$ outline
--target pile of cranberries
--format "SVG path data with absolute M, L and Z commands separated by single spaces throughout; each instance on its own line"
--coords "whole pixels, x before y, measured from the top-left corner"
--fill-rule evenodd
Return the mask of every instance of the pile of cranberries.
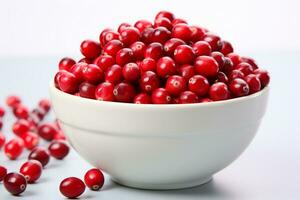
M 7 105 L 12 112 L 16 119 L 12 126 L 13 138 L 7 141 L 6 139 L 6 135 L 1 131 L 3 123 L 3 118 L 6 112 L 4 107 L 0 106 L 0 150 L 3 148 L 5 154 L 9 160 L 17 160 L 27 149 L 28 152 L 27 160 L 21 165 L 18 172 L 9 172 L 5 166 L 0 165 L 0 182 L 2 182 L 7 191 L 13 195 L 19 195 L 25 191 L 28 184 L 37 183 L 50 159 L 50 157 L 60 160 L 64 159 L 69 153 L 69 145 L 66 143 L 64 134 L 56 120 L 50 123 L 42 122 L 51 109 L 51 104 L 46 98 L 39 101 L 38 105 L 35 109 L 31 110 L 26 106 L 24 105 L 19 97 L 14 95 L 15 96 L 9 96 L 6 100 Z M 86 186 L 93 190 L 98 190 L 104 185 L 104 177 L 101 171 L 97 169 L 91 169 L 84 175 L 84 182 L 77 178 L 71 177 L 63 180 L 60 185 L 59 189 L 63 195 L 69 198 L 74 198 L 80 196 L 85 190 Z M 40 144 L 40 140 L 44 140 L 44 142 L 47 146 L 47 149 Z
M 109 28 L 105 29 L 100 33 L 99 41 L 85 40 L 80 45 L 81 52 L 84 57 L 77 62 L 71 58 L 65 57 L 59 63 L 59 72 L 55 75 L 54 82 L 56 87 L 64 92 L 82 97 L 104 101 L 110 101 L 143 104 L 175 104 L 198 103 L 225 100 L 248 95 L 259 91 L 268 85 L 270 78 L 267 71 L 260 69 L 252 58 L 240 56 L 234 52 L 232 45 L 215 34 L 202 27 L 189 25 L 184 19 L 176 18 L 172 12 L 162 11 L 157 14 L 153 23 L 146 20 L 140 20 L 132 25 L 128 23 L 120 24 L 117 31 Z

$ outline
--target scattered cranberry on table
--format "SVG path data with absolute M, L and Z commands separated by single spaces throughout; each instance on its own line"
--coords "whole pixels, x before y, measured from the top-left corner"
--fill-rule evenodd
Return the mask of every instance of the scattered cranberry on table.
M 96 191 L 101 189 L 104 183 L 104 176 L 102 172 L 98 169 L 91 169 L 87 171 L 84 177 L 84 181 L 87 187 L 91 189 L 92 190 Z
M 3 166 L 0 165 L 0 182 L 3 181 L 4 178 L 7 174 L 7 169 Z
M 27 186 L 27 182 L 24 176 L 20 174 L 16 173 L 10 173 L 6 175 L 3 181 L 3 184 L 7 191 L 11 193 L 13 195 L 18 195 L 24 192 Z
M 42 165 L 39 161 L 35 160 L 30 160 L 26 162 L 21 166 L 20 171 L 21 174 L 24 175 L 24 176 L 28 183 L 33 183 L 37 181 L 40 177 L 42 173 Z
M 4 146 L 4 152 L 7 157 L 11 160 L 14 160 L 18 158 L 22 153 L 24 149 L 24 142 L 21 140 L 23 139 L 15 138 L 7 142 Z
M 33 149 L 30 153 L 28 157 L 28 160 L 35 160 L 39 161 L 42 165 L 44 167 L 48 164 L 50 159 L 50 155 L 47 150 L 41 147 L 37 147 Z
M 64 141 L 58 140 L 53 140 L 50 144 L 48 148 L 48 150 L 51 156 L 59 160 L 61 160 L 63 159 L 68 155 L 69 151 L 69 147 Z
M 74 177 L 70 177 L 65 179 L 60 183 L 59 189 L 60 191 L 65 197 L 70 198 L 76 198 L 83 194 L 85 190 L 85 186 L 86 187 L 83 181 L 78 178 Z

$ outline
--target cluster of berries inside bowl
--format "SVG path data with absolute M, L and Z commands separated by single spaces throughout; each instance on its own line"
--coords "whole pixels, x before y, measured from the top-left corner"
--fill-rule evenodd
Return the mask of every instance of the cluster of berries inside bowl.
M 85 40 L 80 45 L 81 52 L 84 57 L 77 62 L 71 58 L 65 57 L 59 63 L 59 70 L 55 76 L 54 81 L 56 87 L 64 92 L 85 98 L 107 101 L 142 104 L 176 104 L 199 103 L 225 100 L 249 95 L 258 92 L 268 85 L 270 78 L 268 72 L 259 68 L 254 59 L 241 56 L 235 53 L 231 43 L 222 39 L 217 35 L 202 27 L 190 25 L 183 19 L 176 18 L 172 12 L 162 11 L 157 14 L 153 23 L 146 20 L 139 20 L 133 25 L 126 23 L 120 24 L 117 30 L 105 29 L 100 33 L 99 41 Z

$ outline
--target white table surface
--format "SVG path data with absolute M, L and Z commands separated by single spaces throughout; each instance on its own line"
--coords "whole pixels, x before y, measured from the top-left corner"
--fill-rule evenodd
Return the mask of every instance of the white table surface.
M 265 199 L 280 200 L 284 199 L 293 200 L 300 199 L 300 120 L 299 116 L 300 110 L 299 101 L 300 85 L 299 81 L 300 77 L 299 51 L 292 53 L 269 53 L 253 55 L 263 67 L 271 71 L 271 93 L 267 113 L 253 142 L 240 158 L 228 167 L 215 175 L 213 181 L 203 186 L 183 190 L 161 191 L 150 191 L 127 188 L 113 183 L 106 175 L 106 182 L 101 192 L 92 192 L 87 190 L 80 199 L 113 199 L 136 200 L 147 199 L 151 200 L 164 199 L 194 199 L 243 200 L 247 199 L 256 200 Z M 4 104 L 5 97 L 10 94 L 18 94 L 22 96 L 26 105 L 33 107 L 41 97 L 48 97 L 48 83 L 56 68 L 58 58 L 0 58 L 0 105 Z M 20 196 L 24 198 L 10 196 L 0 182 L 0 200 L 22 199 L 27 200 L 33 200 L 52 199 L 56 200 L 65 198 L 59 192 L 58 187 L 60 182 L 64 177 L 73 176 L 83 177 L 85 171 L 92 167 L 80 158 L 74 151 L 63 161 L 57 161 L 53 159 L 43 172 L 41 179 L 35 184 L 29 185 L 25 193 Z M 9 161 L 0 150 L 0 165 L 5 165 L 11 171 L 17 171 L 28 155 L 28 151 L 24 153 L 22 157 L 16 161 Z M 5 122 L 3 132 L 11 138 L 11 125 L 14 121 L 13 115 L 9 114 L 5 116 Z M 46 120 L 52 120 L 53 116 L 49 116 Z

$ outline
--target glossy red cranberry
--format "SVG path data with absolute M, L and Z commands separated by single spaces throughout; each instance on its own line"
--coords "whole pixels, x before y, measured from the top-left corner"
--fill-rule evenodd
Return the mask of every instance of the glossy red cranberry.
M 80 62 L 82 63 L 77 63 L 71 67 L 70 71 L 75 77 L 78 83 L 84 81 L 84 78 L 82 72 L 83 67 L 87 66 L 89 64 L 85 63 L 84 63 Z M 60 77 L 59 76 L 57 82 L 60 82 L 58 81 Z
M 2 182 L 4 178 L 7 174 L 7 169 L 3 166 L 0 165 L 0 182 Z
M 112 56 L 116 56 L 117 52 L 123 48 L 123 43 L 119 40 L 112 40 L 110 41 L 103 47 L 103 51 L 108 55 Z M 101 56 L 103 56 L 102 54 Z
M 49 111 L 51 108 L 51 102 L 47 99 L 41 99 L 38 104 L 39 108 L 42 108 L 45 112 L 49 112 Z
M 220 69 L 224 67 L 223 66 L 225 63 L 225 58 L 223 54 L 219 52 L 215 51 L 216 52 L 213 52 L 209 55 L 212 57 L 216 60 Z
M 192 46 L 192 47 L 194 51 L 196 56 L 206 55 L 210 55 L 210 54 L 212 50 L 208 42 L 204 41 L 199 41 L 195 43 Z
M 96 191 L 100 189 L 101 189 L 104 184 L 105 179 L 103 173 L 98 169 L 91 169 L 87 171 L 84 177 L 84 181 L 87 187 L 91 189 L 92 190 Z
M 144 58 L 140 64 L 139 63 L 140 69 L 142 72 L 149 71 L 154 71 L 152 72 L 156 71 L 156 61 L 154 59 L 150 58 L 145 58 L 145 60 Z
M 173 29 L 172 30 L 172 36 L 173 38 L 177 38 L 181 39 L 186 42 L 187 42 L 191 41 L 192 37 L 192 33 L 193 35 L 191 28 L 186 24 L 181 23 L 179 24 L 174 25 Z
M 28 157 L 28 160 L 35 160 L 39 161 L 42 165 L 44 167 L 49 163 L 50 157 L 50 156 L 47 150 L 41 147 L 37 147 L 33 149 L 30 153 Z
M 87 82 L 84 82 L 80 84 L 79 89 L 79 95 L 82 97 L 91 99 L 95 99 L 95 94 L 96 86 L 92 84 Z
M 106 29 L 102 31 L 99 37 L 100 43 L 103 48 L 109 41 L 114 40 L 118 40 L 120 36 L 119 37 L 119 33 L 109 29 Z
M 120 33 L 124 30 L 129 27 L 131 27 L 131 24 L 124 22 L 125 23 L 121 23 L 118 28 L 117 31 L 118 29 L 118 33 Z
M 210 86 L 208 81 L 204 76 L 198 75 L 194 75 L 194 76 L 190 78 L 188 82 L 188 86 L 189 90 L 195 93 L 196 95 L 201 96 L 205 96 L 208 92 Z
M 193 49 L 190 46 L 186 45 L 180 45 L 178 46 L 177 46 L 174 52 L 174 58 L 177 63 L 182 64 L 188 64 L 193 62 L 195 57 L 195 53 Z
M 155 19 L 164 18 L 166 18 L 170 20 L 171 21 L 173 21 L 174 17 L 175 18 L 174 14 L 168 11 L 160 11 L 155 17 Z
M 106 101 L 114 101 L 114 93 L 113 95 L 114 85 L 112 83 L 106 82 L 102 82 L 104 83 L 99 84 L 96 89 L 95 92 L 95 96 L 97 100 Z
M 37 181 L 40 177 L 42 173 L 42 165 L 39 161 L 35 160 L 30 160 L 26 162 L 20 167 L 20 173 L 24 176 L 28 183 L 33 183 Z
M 155 42 L 150 44 L 149 44 L 147 48 L 146 49 L 144 57 L 147 58 L 151 58 L 155 60 L 157 60 L 163 56 L 163 52 L 164 53 L 162 44 Z
M 51 156 L 59 160 L 61 160 L 65 158 L 68 154 L 70 149 L 69 150 L 69 146 L 63 141 L 59 140 L 55 140 L 51 142 L 48 148 L 48 150 Z
M 125 46 L 128 46 L 137 41 L 140 39 L 140 32 L 137 28 L 133 27 L 128 27 L 126 28 L 122 31 L 120 33 L 120 38 L 122 42 L 123 42 Z
M 154 90 L 151 97 L 153 105 L 154 104 L 170 104 L 172 101 L 171 95 L 169 93 L 165 88 L 158 88 Z
M 154 27 L 163 27 L 171 31 L 173 27 L 172 23 L 171 22 L 168 18 L 162 17 L 155 19 L 154 23 Z
M 74 198 L 76 198 L 83 194 L 85 190 L 85 186 L 86 187 L 83 181 L 78 178 L 74 177 L 70 177 L 65 179 L 60 183 L 60 188 L 59 186 L 60 191 L 65 197 L 73 199 Z
M 146 93 L 139 93 L 141 94 L 137 94 L 134 98 L 133 102 L 136 104 L 151 104 L 151 97 Z
M 82 68 L 82 74 L 85 81 L 90 83 L 92 84 L 96 84 L 102 81 L 104 77 L 104 73 L 101 68 L 94 64 L 88 64 Z
M 256 77 L 258 76 L 254 74 L 250 74 L 246 76 L 245 79 L 245 80 L 249 86 L 249 94 L 252 94 L 257 92 L 260 91 L 261 87 L 261 83 L 258 77 Z
M 230 53 L 226 55 L 231 60 L 233 64 L 233 66 L 237 66 L 238 64 L 242 62 L 242 61 L 241 57 L 237 54 L 233 53 Z
M 194 66 L 186 64 L 181 66 L 180 66 L 178 70 L 179 70 L 179 74 L 188 81 L 191 77 L 195 75 L 195 73 Z
M 121 102 L 129 103 L 132 102 L 135 95 L 135 91 L 134 87 L 130 84 L 126 83 L 120 83 L 116 85 L 113 91 L 114 96 L 116 101 Z
M 172 25 L 174 26 L 178 24 L 188 24 L 186 20 L 179 18 L 177 18 L 172 21 Z
M 139 84 L 142 91 L 149 93 L 153 92 L 156 89 L 160 86 L 160 82 L 159 78 L 156 73 L 155 73 L 151 71 L 147 71 L 143 73 L 142 73 L 141 77 L 139 81 Z
M 7 191 L 13 195 L 18 195 L 22 193 L 26 190 L 27 184 L 25 177 L 23 175 L 16 173 L 10 173 L 6 175 L 3 181 L 3 184 Z
M 165 56 L 167 57 L 163 57 L 158 60 L 156 69 L 157 75 L 159 75 L 161 77 L 166 78 L 171 75 L 174 75 L 177 71 L 175 62 L 172 58 Z
M 54 137 L 57 133 L 58 131 L 54 125 L 50 123 L 45 123 L 47 124 L 43 124 L 38 127 L 38 133 L 40 137 L 48 141 L 52 141 Z
M 242 62 L 240 63 L 233 68 L 240 71 L 246 76 L 249 74 L 252 74 L 253 73 L 253 69 L 251 65 L 245 62 Z
M 213 102 L 214 101 L 209 98 L 203 98 L 198 101 L 201 103 Z
M 229 73 L 228 78 L 230 81 L 234 79 L 239 78 L 244 79 L 245 77 L 245 76 L 241 71 L 237 70 L 233 70 Z
M 138 20 L 134 25 L 134 27 L 138 29 L 141 33 L 147 28 L 152 28 L 153 26 L 151 22 L 147 20 Z
M 108 68 L 115 64 L 115 60 L 112 56 L 108 55 L 102 55 L 97 58 L 99 58 L 96 64 L 98 66 L 105 72 Z
M 14 160 L 18 158 L 22 153 L 24 149 L 24 144 L 22 140 L 18 138 L 15 138 L 7 142 L 4 146 L 4 152 L 7 157 L 11 160 Z
M 146 44 L 147 44 L 151 43 L 152 35 L 154 31 L 155 30 L 151 27 L 147 28 L 146 28 L 142 31 L 141 36 L 141 41 L 145 43 Z
M 201 27 L 195 26 L 190 26 L 190 28 L 192 32 L 191 36 L 191 40 L 192 42 L 196 42 L 202 39 L 205 34 L 205 32 Z
M 107 69 L 105 76 L 105 81 L 108 82 L 113 83 L 111 84 L 116 84 L 120 82 L 121 82 L 122 78 L 122 67 L 118 65 L 115 65 L 111 66 L 111 67 Z
M 198 101 L 198 96 L 193 92 L 189 91 L 185 91 L 181 93 L 179 98 L 179 102 L 180 104 L 184 104 L 197 103 Z
M 235 97 L 245 96 L 249 94 L 249 86 L 246 81 L 242 80 L 244 79 L 236 78 L 231 81 L 229 85 L 229 89 L 232 95 Z
M 186 43 L 182 40 L 177 38 L 173 38 L 169 39 L 169 40 L 165 42 L 164 46 L 164 50 L 167 55 L 169 56 L 173 56 L 174 54 L 175 49 L 180 45 L 184 45 Z
M 121 66 L 125 65 L 126 63 L 133 62 L 135 60 L 133 51 L 129 48 L 124 48 L 120 50 L 119 50 L 116 55 L 116 63 Z
M 132 44 L 131 44 L 130 48 L 131 48 L 136 59 L 137 60 L 142 60 L 144 58 L 144 54 L 146 49 L 146 45 L 142 42 L 138 41 L 136 42 Z
M 140 76 L 140 71 L 139 66 L 135 63 L 128 63 L 123 67 L 122 72 L 124 79 L 130 82 L 133 82 L 138 80 Z
M 29 150 L 31 150 L 35 148 L 39 143 L 39 137 L 36 133 L 32 132 L 28 131 L 30 132 L 26 132 L 21 135 L 21 139 L 22 138 L 24 142 L 24 146 Z
M 65 71 L 60 71 L 58 72 L 59 74 L 58 85 L 61 91 L 62 90 L 64 92 L 73 94 L 74 93 L 78 91 L 79 83 L 79 82 L 75 76 L 75 75 L 69 72 Z
M 70 69 L 76 62 L 74 59 L 67 57 L 65 57 L 61 59 L 59 63 L 59 70 L 64 70 L 69 71 Z
M 81 43 L 80 48 L 81 53 L 87 58 L 92 59 L 93 59 L 100 55 L 101 51 L 101 48 L 99 43 L 91 40 L 85 40 Z
M 12 108 L 14 108 L 18 106 L 21 102 L 21 101 L 20 97 L 13 95 L 12 96 L 8 96 L 6 100 L 7 107 L 8 106 Z
M 1 131 L 0 134 L 0 151 L 1 149 L 5 143 L 6 139 L 3 133 Z
M 200 56 L 196 58 L 194 64 L 196 73 L 204 76 L 207 78 L 215 77 L 217 74 L 219 70 L 219 68 L 218 64 L 215 59 L 211 58 L 213 57 L 205 56 Z
M 207 32 L 203 38 L 204 41 L 208 42 L 212 49 L 212 51 L 218 51 L 222 48 L 222 44 L 221 39 L 219 36 L 209 33 L 208 34 Z
M 162 44 L 162 45 L 168 40 L 171 38 L 171 33 L 167 28 L 163 27 L 159 27 L 155 28 L 151 36 L 151 42 L 157 42 Z
M 230 43 L 227 41 L 222 41 L 222 48 L 220 50 L 221 53 L 226 56 L 227 55 L 230 53 L 232 53 L 234 50 L 231 44 L 232 43 Z
M 18 136 L 20 136 L 24 133 L 28 132 L 30 129 L 30 125 L 28 121 L 23 119 L 21 119 L 17 121 L 13 124 L 12 129 L 14 131 L 12 132 Z
M 261 87 L 263 88 L 267 86 L 268 85 L 270 81 L 270 77 L 268 72 L 265 70 L 260 69 L 256 69 L 255 71 L 254 69 L 254 74 L 256 74 L 259 79 L 261 83 Z
M 229 90 L 226 84 L 222 82 L 218 82 L 211 85 L 211 86 L 209 90 L 209 95 L 210 99 L 213 99 L 211 100 L 216 101 L 225 100 L 229 98 Z
M 230 58 L 225 57 L 224 61 L 224 65 L 223 66 L 219 66 L 220 70 L 221 71 L 228 75 L 233 69 L 233 64 Z
M 218 72 L 218 73 L 217 77 L 216 82 L 222 82 L 226 84 L 227 84 L 229 80 L 225 73 L 221 72 Z
M 253 70 L 259 69 L 258 68 L 258 66 L 256 62 L 253 58 L 247 57 L 241 57 L 243 63 L 244 62 L 245 62 L 251 65 Z
M 27 107 L 23 105 L 19 104 L 21 105 L 19 105 L 13 109 L 13 112 L 15 116 L 19 119 L 27 119 L 29 116 L 29 111 Z

